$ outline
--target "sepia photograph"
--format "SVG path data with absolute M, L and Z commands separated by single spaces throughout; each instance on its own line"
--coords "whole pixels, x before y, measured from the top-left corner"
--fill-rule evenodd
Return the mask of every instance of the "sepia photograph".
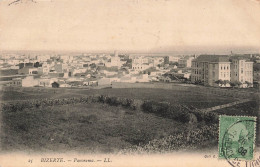
M 150 167 L 160 166 L 179 167 L 207 166 L 244 167 L 260 167 L 260 21 L 260 0 L 99 0 L 0 0 L 0 167 L 91 167 L 95 166 Z

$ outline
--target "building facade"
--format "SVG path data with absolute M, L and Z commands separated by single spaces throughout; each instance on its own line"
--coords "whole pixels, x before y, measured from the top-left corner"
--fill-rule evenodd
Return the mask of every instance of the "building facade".
M 247 86 L 246 83 L 253 83 L 253 62 L 250 61 L 242 58 L 236 57 L 237 58 L 232 58 L 232 67 L 231 82 L 241 82 L 243 87 Z M 254 85 L 250 85 L 250 87 L 252 86 Z
M 194 83 L 202 83 L 203 85 L 214 86 L 218 86 L 219 84 L 215 82 L 219 80 L 226 81 L 230 82 L 230 64 L 228 56 L 220 55 L 202 55 L 192 61 L 192 65 L 191 82 Z
M 253 63 L 246 59 L 242 57 L 237 57 L 233 58 L 226 55 L 201 55 L 192 61 L 192 67 L 191 82 L 194 83 L 200 83 L 204 85 L 215 86 L 225 86 L 223 87 L 230 86 L 231 81 L 232 82 L 239 82 L 241 83 L 243 87 L 253 86 L 254 85 L 249 83 L 253 83 Z

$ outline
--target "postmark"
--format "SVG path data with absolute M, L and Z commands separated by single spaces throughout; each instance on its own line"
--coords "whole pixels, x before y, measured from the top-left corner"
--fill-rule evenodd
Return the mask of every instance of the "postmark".
M 224 116 L 220 116 L 219 129 L 219 158 L 222 159 L 227 159 L 228 161 L 233 160 L 244 160 L 248 161 L 253 159 L 254 155 L 255 139 L 256 117 L 238 116 L 228 116 L 222 115 Z

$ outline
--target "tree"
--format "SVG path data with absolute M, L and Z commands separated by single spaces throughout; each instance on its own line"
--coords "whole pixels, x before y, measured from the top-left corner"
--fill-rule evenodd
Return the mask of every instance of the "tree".
M 230 86 L 233 87 L 237 86 L 236 85 L 234 82 L 230 82 Z
M 170 62 L 169 65 L 173 65 L 174 67 L 174 65 L 178 66 L 178 62 Z
M 240 87 L 242 84 L 242 82 L 238 81 L 237 80 L 237 85 Z
M 224 84 L 224 81 L 220 79 L 220 80 L 215 81 L 215 83 L 221 86 Z
M 239 81 L 233 81 L 235 82 L 231 82 L 230 85 L 233 87 L 239 87 L 243 84 Z
M 96 68 L 96 64 L 94 63 L 93 63 L 89 65 L 91 68 Z
M 230 84 L 230 81 L 228 80 L 224 80 L 223 83 L 226 87 L 227 84 Z
M 59 88 L 59 83 L 55 82 L 53 82 L 52 85 L 53 88 Z
M 251 87 L 253 84 L 251 82 L 247 81 L 244 82 L 247 84 L 247 87 Z
M 34 64 L 34 68 L 35 67 L 37 68 L 41 66 L 39 62 L 37 62 Z
M 202 84 L 202 81 L 201 80 L 197 80 L 196 82 L 195 80 L 195 84 Z

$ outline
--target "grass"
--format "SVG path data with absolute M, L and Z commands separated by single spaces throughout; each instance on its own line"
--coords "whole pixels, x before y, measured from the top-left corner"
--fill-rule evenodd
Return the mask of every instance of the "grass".
M 5 101 L 21 100 L 25 99 L 48 98 L 61 98 L 76 97 L 80 97 L 86 95 L 106 95 L 120 97 L 137 99 L 144 100 L 153 100 L 159 102 L 169 102 L 173 104 L 176 103 L 194 107 L 199 109 L 212 107 L 218 105 L 224 104 L 235 101 L 236 99 L 229 97 L 224 97 L 211 94 L 203 94 L 195 91 L 193 92 L 189 91 L 177 90 L 153 89 L 127 88 L 119 89 L 89 89 L 91 90 L 85 89 L 61 89 L 63 88 L 55 89 L 45 89 L 29 88 L 25 88 L 26 91 L 18 92 L 23 94 L 21 95 L 16 95 L 18 91 L 11 91 L 0 93 L 3 94 L 0 100 Z M 45 91 L 39 91 L 43 89 Z
M 215 112 L 221 115 L 222 114 L 228 115 L 232 115 L 249 116 L 258 116 L 258 109 L 257 102 L 255 101 L 251 101 L 247 102 L 235 105 L 231 107 L 226 107 L 228 108 L 220 109 L 213 112 Z
M 52 107 L 45 107 L 34 109 L 25 109 L 21 112 L 2 112 L 2 121 L 1 148 L 6 151 L 35 151 L 39 152 L 48 151 L 75 151 L 93 153 L 105 153 L 116 152 L 125 148 L 138 145 L 145 145 L 155 139 L 162 139 L 170 135 L 174 135 L 187 130 L 187 125 L 170 119 L 159 117 L 153 114 L 145 113 L 138 110 L 134 111 L 120 107 L 111 106 L 99 103 L 92 103 L 88 104 L 65 105 Z M 104 95 L 134 99 L 147 100 L 152 100 L 158 102 L 169 102 L 172 104 L 182 104 L 199 108 L 206 108 L 235 101 L 236 99 L 229 97 L 223 97 L 210 94 L 204 94 L 197 92 L 157 89 L 139 89 L 135 88 L 123 89 L 66 89 L 60 88 L 56 89 L 48 88 L 22 88 L 22 90 L 12 90 L 0 92 L 1 96 L 0 100 L 4 102 L 9 101 L 48 98 L 65 98 L 78 97 L 92 95 Z M 255 102 L 250 102 L 243 104 L 234 106 L 220 110 L 214 111 L 220 114 L 235 115 L 241 114 L 246 115 L 252 115 L 251 109 L 256 106 Z
M 152 114 L 148 114 L 138 111 L 129 110 L 119 107 L 114 107 L 103 104 L 92 103 L 90 104 L 67 105 L 54 107 L 47 107 L 36 109 L 25 109 L 24 111 L 10 112 L 2 112 L 2 132 L 1 139 L 2 149 L 6 151 L 16 151 L 21 150 L 42 152 L 43 151 L 55 151 L 57 150 L 86 152 L 91 153 L 105 153 L 116 152 L 122 149 L 135 145 L 143 145 L 154 139 L 158 139 L 184 131 L 186 129 L 186 125 L 169 119 L 158 117 Z

